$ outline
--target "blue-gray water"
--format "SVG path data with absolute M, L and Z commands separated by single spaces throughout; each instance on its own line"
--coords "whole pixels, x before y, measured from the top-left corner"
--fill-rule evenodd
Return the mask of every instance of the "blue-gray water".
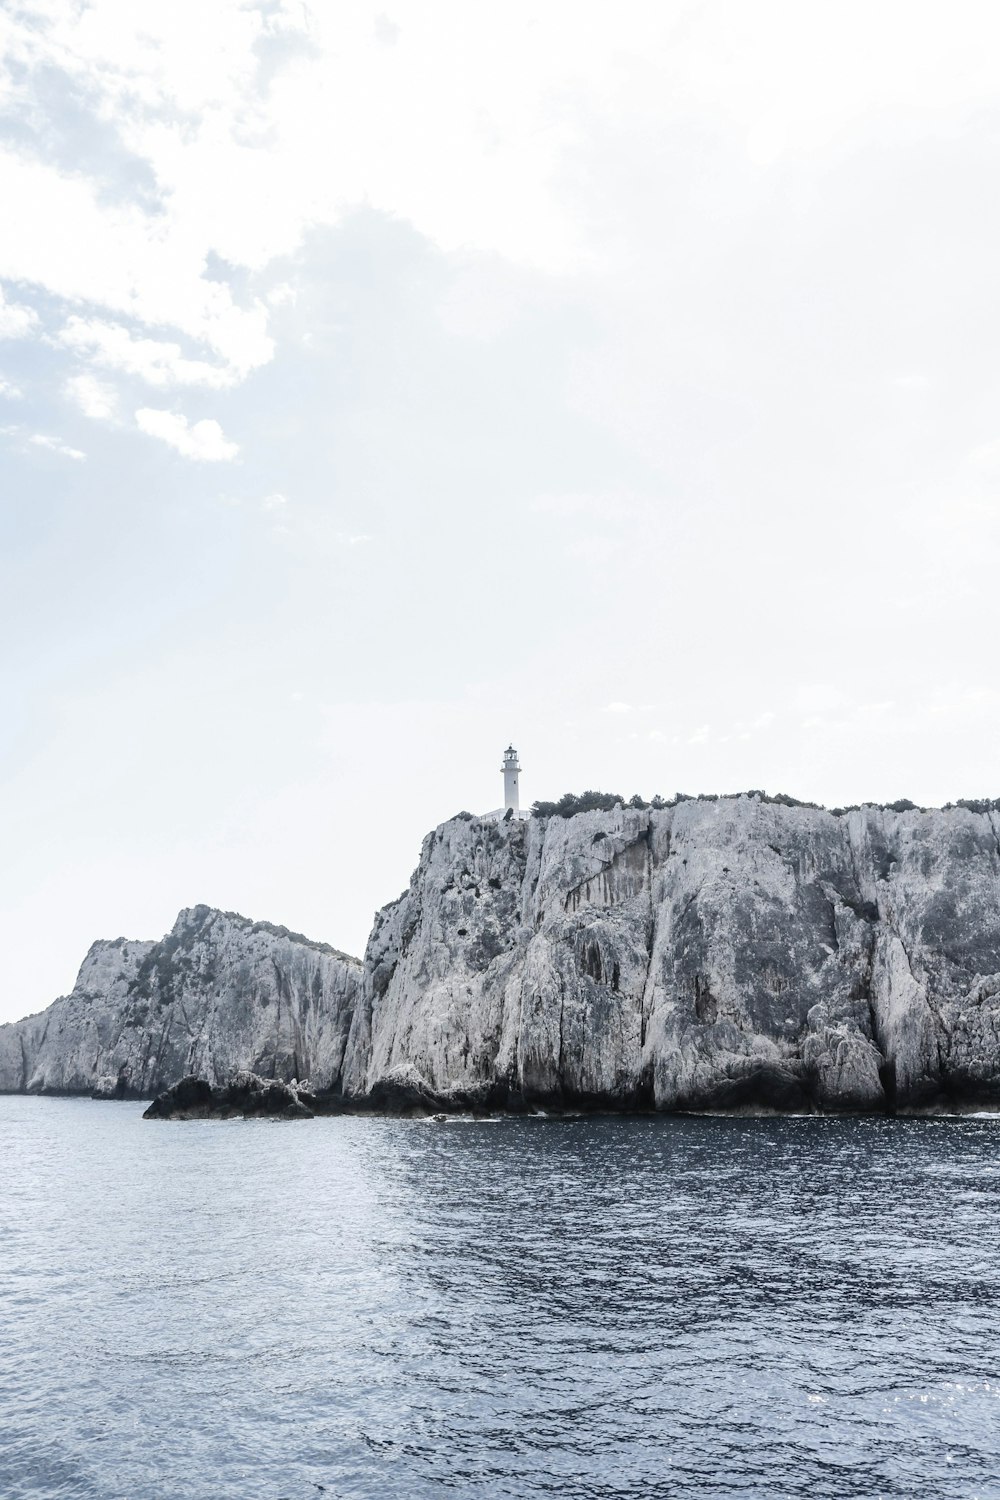
M 690 1497 L 1000 1496 L 1000 1121 L 624 1119 L 426 1123 L 349 1118 L 296 1123 L 142 1123 L 138 1105 L 0 1097 L 0 1496 L 129 1500 L 318 1500 L 324 1497 Z

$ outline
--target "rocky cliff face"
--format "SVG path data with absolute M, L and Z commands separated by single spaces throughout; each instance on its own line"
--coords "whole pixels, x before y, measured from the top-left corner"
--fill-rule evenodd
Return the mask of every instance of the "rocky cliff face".
M 753 1107 L 841 1110 L 988 1103 L 1000 1100 L 1000 851 L 996 815 L 962 810 L 896 813 L 869 808 L 839 816 L 821 810 L 770 804 L 752 797 L 686 802 L 660 812 L 628 809 L 519 823 L 453 819 L 428 837 L 408 892 L 376 918 L 344 1064 L 342 1088 L 355 1098 L 423 1098 L 439 1104 L 621 1105 L 669 1109 Z
M 894 812 L 868 808 L 846 814 L 766 803 L 753 795 L 645 811 L 627 809 L 502 824 L 458 817 L 428 835 L 408 891 L 378 915 L 363 964 L 274 928 L 200 907 L 183 913 L 163 943 L 97 943 L 86 959 L 76 989 L 40 1015 L 0 1029 L 0 1090 L 123 1089 L 148 1096 L 192 1072 L 218 1085 L 240 1068 L 285 1080 L 297 1077 L 354 1105 L 561 1107 L 869 1109 L 988 1105 L 1000 1103 L 1000 818 L 989 811 Z
M 171 932 L 161 942 L 96 942 L 84 960 L 74 991 L 38 1015 L 0 1028 L 0 1091 L 90 1091 L 147 1096 L 162 1091 L 185 1074 L 196 1073 L 215 1085 L 242 1067 L 278 1079 L 311 1078 L 322 1088 L 337 1084 L 361 971 L 359 961 L 276 927 L 200 906 L 181 912 Z

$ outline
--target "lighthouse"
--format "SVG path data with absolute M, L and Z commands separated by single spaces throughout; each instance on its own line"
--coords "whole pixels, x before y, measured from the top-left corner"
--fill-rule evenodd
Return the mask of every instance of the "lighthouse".
M 502 770 L 504 778 L 504 812 L 512 811 L 516 818 L 519 813 L 519 797 L 518 776 L 520 769 L 516 750 L 510 744 L 503 756 Z
M 504 778 L 504 805 L 480 816 L 485 820 L 493 822 L 526 821 L 530 820 L 530 813 L 520 811 L 519 802 L 519 773 L 521 768 L 518 762 L 518 755 L 512 744 L 503 753 L 502 773 Z

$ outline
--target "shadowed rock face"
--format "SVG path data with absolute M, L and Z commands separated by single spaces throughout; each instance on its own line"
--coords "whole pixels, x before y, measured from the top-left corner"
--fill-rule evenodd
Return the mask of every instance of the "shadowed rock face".
M 361 970 L 359 961 L 277 927 L 199 906 L 181 912 L 171 932 L 161 942 L 99 941 L 86 956 L 73 992 L 36 1016 L 0 1028 L 0 1091 L 94 1092 L 103 1097 L 150 1097 L 192 1072 L 217 1085 L 242 1068 L 277 1079 L 310 1078 L 323 1088 L 337 1084 Z
M 845 815 L 730 798 L 655 811 L 624 809 L 508 825 L 453 819 L 428 837 L 408 892 L 376 918 L 343 1071 L 343 1091 L 351 1096 L 449 1107 L 463 1104 L 859 1110 L 991 1103 L 1000 1099 L 1000 853 L 994 815 L 965 811 L 896 813 L 870 809 Z
M 157 1097 L 144 1113 L 143 1119 L 185 1120 L 214 1118 L 225 1119 L 234 1117 L 288 1120 L 314 1118 L 315 1097 L 295 1083 L 263 1078 L 246 1071 L 237 1073 L 226 1085 L 213 1087 L 196 1076 L 184 1077 Z
M 199 907 L 183 913 L 164 942 L 95 944 L 73 993 L 36 1017 L 0 1029 L 0 1089 L 98 1089 L 103 1095 L 152 1094 L 193 1072 L 215 1086 L 243 1068 L 278 1079 L 308 1078 L 330 1108 L 566 1107 L 881 1110 L 993 1105 L 1000 1102 L 1000 839 L 994 813 L 860 810 L 846 815 L 765 803 L 752 796 L 682 804 L 661 811 L 628 809 L 503 824 L 457 817 L 429 835 L 407 892 L 377 916 L 364 964 L 280 930 Z

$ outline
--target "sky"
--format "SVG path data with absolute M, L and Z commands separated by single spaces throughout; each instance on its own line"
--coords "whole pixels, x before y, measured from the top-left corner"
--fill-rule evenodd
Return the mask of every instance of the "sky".
M 206 902 L 362 952 L 375 910 L 405 888 L 425 832 L 459 810 L 485 811 L 502 801 L 501 750 L 519 748 L 523 803 L 589 787 L 643 795 L 768 789 L 828 804 L 1000 795 L 996 588 L 1000 511 L 1000 72 L 1000 10 L 967 0 L 674 0 L 342 3 L 289 0 L 13 0 L 0 15 L 0 1020 L 38 1009 L 69 988 L 93 939 L 161 936 L 181 907 Z

